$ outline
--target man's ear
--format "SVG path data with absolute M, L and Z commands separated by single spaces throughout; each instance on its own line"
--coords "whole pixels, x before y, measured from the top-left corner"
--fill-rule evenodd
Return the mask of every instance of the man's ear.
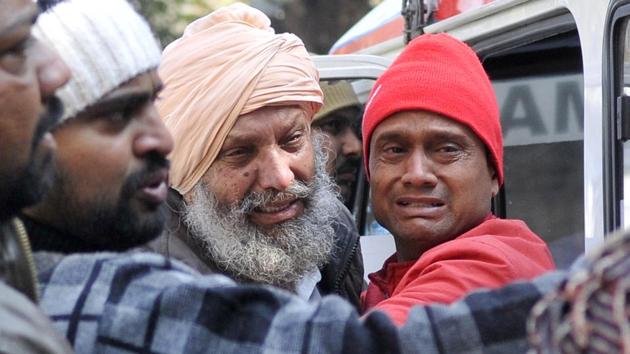
M 185 205 L 190 205 L 192 204 L 193 194 L 194 189 L 190 191 L 182 196 L 184 201 Z
M 486 158 L 487 164 L 491 178 L 491 182 L 492 184 L 491 189 L 492 193 L 492 197 L 494 197 L 498 194 L 499 190 L 498 174 L 495 167 L 493 158 L 489 151 L 488 151 L 486 147 Z
M 493 199 L 498 194 L 499 190 L 499 187 L 498 176 L 495 171 L 494 174 L 492 176 L 492 182 L 491 180 L 492 185 L 491 189 Z M 494 171 L 494 169 L 491 170 Z

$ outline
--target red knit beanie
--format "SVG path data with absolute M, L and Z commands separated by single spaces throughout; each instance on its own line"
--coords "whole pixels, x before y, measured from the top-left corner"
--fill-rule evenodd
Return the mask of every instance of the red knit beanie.
M 474 51 L 466 44 L 447 34 L 425 34 L 413 40 L 376 82 L 372 90 L 365 110 L 362 127 L 364 159 L 367 175 L 369 179 L 369 151 L 370 141 L 373 131 L 381 122 L 397 112 L 418 110 L 429 111 L 443 115 L 467 126 L 485 143 L 492 157 L 500 186 L 503 182 L 503 151 L 502 132 L 499 119 L 499 112 L 494 91 L 487 75 Z

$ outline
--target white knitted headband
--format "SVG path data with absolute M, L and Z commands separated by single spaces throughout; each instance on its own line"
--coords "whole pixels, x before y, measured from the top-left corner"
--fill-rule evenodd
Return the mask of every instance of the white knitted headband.
M 57 93 L 65 108 L 62 121 L 77 114 L 122 84 L 140 74 L 156 68 L 160 63 L 161 49 L 145 20 L 136 12 L 126 0 L 67 0 L 58 4 L 39 16 L 33 31 L 34 36 L 56 50 L 72 71 L 72 79 Z

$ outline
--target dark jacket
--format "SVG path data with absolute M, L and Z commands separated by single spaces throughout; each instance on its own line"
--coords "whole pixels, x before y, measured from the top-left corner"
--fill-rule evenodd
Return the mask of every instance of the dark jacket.
M 39 354 L 37 353 L 59 354 L 72 352 L 67 342 L 54 330 L 50 321 L 43 315 L 32 301 L 37 301 L 37 292 L 35 267 L 26 230 L 23 224 L 17 218 L 0 224 L 0 353 Z
M 364 285 L 363 275 L 364 271 L 358 232 L 352 216 L 340 200 L 337 204 L 339 209 L 338 217 L 331 222 L 335 232 L 335 245 L 329 262 L 320 270 L 322 277 L 321 281 L 316 285 L 321 295 L 336 294 L 348 300 L 358 309 L 360 302 L 360 295 Z M 168 200 L 170 215 L 166 231 L 157 239 L 146 246 L 143 250 L 148 250 L 162 254 L 168 257 L 177 259 L 204 274 L 221 272 L 217 266 L 211 260 L 206 257 L 202 247 L 199 242 L 191 237 L 186 228 L 181 222 L 177 210 L 183 209 L 181 196 L 175 190 L 170 190 Z
M 333 251 L 329 262 L 321 269 L 322 279 L 317 285 L 319 291 L 323 294 L 336 294 L 346 299 L 358 309 L 360 305 L 360 296 L 364 286 L 364 282 L 363 278 L 364 272 L 363 261 L 357 228 L 353 218 L 348 209 L 339 201 L 339 210 L 338 217 L 332 224 L 335 231 L 336 239 L 336 246 Z

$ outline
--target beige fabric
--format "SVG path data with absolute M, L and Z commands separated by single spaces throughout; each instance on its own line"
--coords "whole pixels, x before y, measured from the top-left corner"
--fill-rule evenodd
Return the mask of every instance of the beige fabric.
M 324 96 L 324 104 L 318 113 L 314 116 L 313 120 L 314 122 L 327 116 L 331 113 L 343 108 L 355 106 L 360 107 L 361 105 L 356 94 L 353 89 L 352 85 L 348 82 L 343 80 L 330 84 L 326 83 L 322 83 L 321 86 Z
M 301 40 L 292 34 L 274 34 L 270 21 L 262 12 L 245 5 L 238 3 L 214 12 L 189 24 L 181 38 L 172 43 L 164 50 L 160 74 L 166 86 L 158 103 L 159 112 L 175 139 L 175 148 L 170 156 L 172 164 L 170 179 L 172 187 L 182 194 L 187 194 L 205 173 L 215 159 L 229 132 L 239 116 L 267 105 L 299 104 L 306 108 L 311 116 L 318 111 L 322 103 L 322 93 L 318 84 L 318 73 Z

